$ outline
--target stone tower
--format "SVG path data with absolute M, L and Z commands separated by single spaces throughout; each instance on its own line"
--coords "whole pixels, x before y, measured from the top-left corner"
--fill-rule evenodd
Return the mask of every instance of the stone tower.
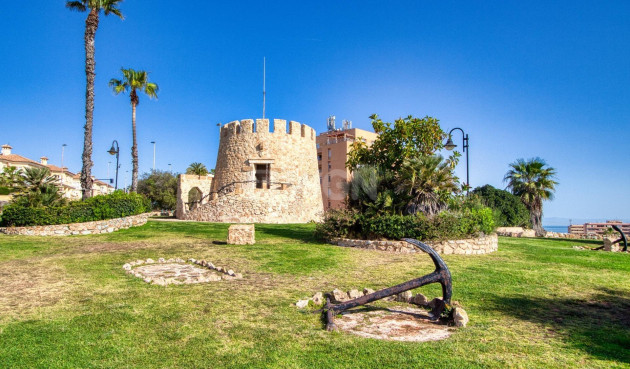
M 268 119 L 247 120 L 229 122 L 221 128 L 219 150 L 210 194 L 203 197 L 209 200 L 194 207 L 181 206 L 185 211 L 178 211 L 177 218 L 203 221 L 241 223 L 302 223 L 322 219 L 323 209 L 315 141 L 315 131 L 310 127 L 290 120 L 288 127 L 286 120 L 273 119 L 273 132 L 270 132 Z

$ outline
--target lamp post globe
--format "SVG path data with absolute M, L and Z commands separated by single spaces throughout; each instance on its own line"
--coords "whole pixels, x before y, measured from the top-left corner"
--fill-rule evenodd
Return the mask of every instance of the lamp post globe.
M 119 146 L 117 140 L 114 140 L 111 147 L 107 152 L 111 155 L 115 155 L 116 157 L 116 175 L 115 186 L 115 190 L 117 190 L 118 173 L 119 167 Z

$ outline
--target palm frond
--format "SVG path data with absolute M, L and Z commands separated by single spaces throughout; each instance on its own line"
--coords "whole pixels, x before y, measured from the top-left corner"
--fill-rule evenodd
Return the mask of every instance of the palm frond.
M 85 0 L 81 1 L 66 1 L 66 8 L 75 11 L 83 12 L 87 10 L 87 5 L 86 7 L 87 1 Z

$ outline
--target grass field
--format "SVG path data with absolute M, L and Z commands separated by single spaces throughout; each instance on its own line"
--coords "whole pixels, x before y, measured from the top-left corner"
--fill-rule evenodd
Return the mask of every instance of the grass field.
M 470 256 L 449 255 L 444 258 L 452 273 L 454 297 L 468 312 L 470 324 L 442 342 L 412 343 L 373 340 L 324 330 L 319 315 L 299 310 L 291 304 L 318 291 L 369 287 L 382 288 L 431 272 L 433 265 L 426 254 L 407 255 L 343 248 L 316 242 L 312 225 L 258 225 L 256 246 L 225 246 L 228 225 L 151 221 L 145 226 L 105 235 L 57 238 L 0 236 L 0 368 L 123 368 L 127 367 L 160 368 L 182 367 L 189 368 L 381 368 L 570 367 L 593 368 L 630 367 L 630 255 L 572 249 L 573 245 L 596 246 L 598 241 L 500 238 L 499 251 L 490 255 Z M 245 279 L 192 285 L 155 286 L 123 273 L 122 264 L 134 259 L 173 257 L 205 259 L 245 274 Z M 418 289 L 430 298 L 441 295 L 438 285 Z

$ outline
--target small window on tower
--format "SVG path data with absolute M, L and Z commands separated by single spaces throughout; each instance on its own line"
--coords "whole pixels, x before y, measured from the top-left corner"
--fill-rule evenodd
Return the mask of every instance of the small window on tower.
M 261 189 L 270 189 L 270 164 L 256 164 L 255 166 L 256 188 Z

